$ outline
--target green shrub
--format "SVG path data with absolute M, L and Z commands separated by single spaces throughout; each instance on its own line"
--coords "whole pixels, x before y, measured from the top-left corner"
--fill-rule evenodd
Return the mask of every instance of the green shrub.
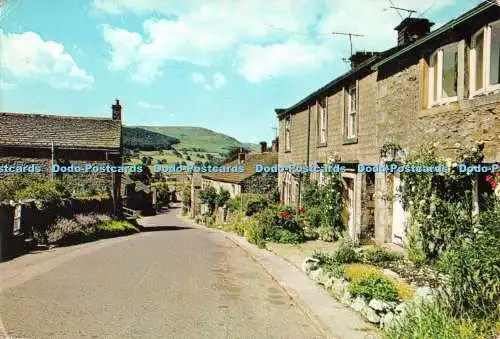
M 323 214 L 323 208 L 320 206 L 313 206 L 306 209 L 305 210 L 305 220 L 307 224 L 307 226 L 314 229 L 320 227 L 322 222 Z
M 190 185 L 187 185 L 183 187 L 182 192 L 182 199 L 183 207 L 187 208 L 185 209 L 190 209 L 191 207 L 191 189 Z
M 448 300 L 454 315 L 466 315 L 472 318 L 487 318 L 493 315 L 500 319 L 500 252 L 498 248 L 500 236 L 500 199 L 497 198 L 489 203 L 489 209 L 481 213 L 475 228 L 472 232 L 457 239 L 450 248 L 440 257 L 437 266 L 450 277 Z
M 55 183 L 56 182 L 50 181 L 36 182 L 36 181 L 17 191 L 14 196 L 15 200 L 33 199 L 40 200 L 47 202 L 51 202 L 59 200 L 67 196 L 57 190 Z
M 333 255 L 330 253 L 322 252 L 318 251 L 314 251 L 311 257 L 318 260 L 320 265 L 329 264 L 335 265 L 336 263 L 334 255 Z
M 356 263 L 360 261 L 360 255 L 354 250 L 355 245 L 352 239 L 348 235 L 343 235 L 345 236 L 341 239 L 339 249 L 335 253 L 335 259 L 337 263 L 342 264 Z
M 391 301 L 395 301 L 399 300 L 399 297 L 397 291 L 389 280 L 385 279 L 382 277 L 373 275 L 361 279 L 352 283 L 349 287 L 349 292 L 355 297 L 359 296 L 364 298 L 368 300 L 375 298 L 380 300 Z
M 266 240 L 266 233 L 265 226 L 260 223 L 253 221 L 247 232 L 247 238 L 249 242 L 256 245 L 261 248 L 265 248 Z
M 133 233 L 138 232 L 138 229 L 133 225 L 129 222 L 125 221 L 112 220 L 105 222 L 103 222 L 97 226 L 98 230 L 99 231 L 113 234 L 128 233 Z
M 210 186 L 208 186 L 199 192 L 200 201 L 208 206 L 208 214 L 212 214 L 214 211 L 216 204 L 217 192 L 214 187 Z
M 399 258 L 400 256 L 395 253 L 390 252 L 382 248 L 377 246 L 377 247 L 370 248 L 363 252 L 362 254 L 363 260 L 364 262 L 373 263 L 377 263 L 384 262 L 393 261 Z
M 304 242 L 305 238 L 303 233 L 299 232 L 296 233 L 286 229 L 283 229 L 279 231 L 279 238 L 278 242 L 281 243 L 296 244 Z
M 328 264 L 324 266 L 323 267 L 324 270 L 330 278 L 341 279 L 347 279 L 347 276 L 344 268 L 343 267 L 336 264 L 332 265 Z
M 221 207 L 225 205 L 226 203 L 230 198 L 230 194 L 228 191 L 221 188 L 220 188 L 218 193 L 215 199 L 215 204 L 217 207 Z
M 424 303 L 410 304 L 405 311 L 405 316 L 395 320 L 393 324 L 386 329 L 387 337 L 391 339 L 426 339 L 430 338 L 449 339 L 471 339 L 484 338 L 481 334 L 475 331 L 470 331 L 471 324 L 462 323 L 448 314 L 447 310 L 436 302 L 428 302 Z
M 226 201 L 226 205 L 228 209 L 228 212 L 234 212 L 239 210 L 241 205 L 241 202 L 239 197 L 235 197 L 237 198 L 231 198 Z
M 266 198 L 260 195 L 256 195 L 258 196 L 253 196 L 248 199 L 246 203 L 245 209 L 246 213 L 247 216 L 251 216 L 262 210 L 266 209 L 268 207 L 269 203 Z

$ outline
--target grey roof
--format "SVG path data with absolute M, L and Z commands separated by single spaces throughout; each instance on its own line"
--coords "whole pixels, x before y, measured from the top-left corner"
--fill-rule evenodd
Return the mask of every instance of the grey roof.
M 121 142 L 121 121 L 108 118 L 93 118 L 49 115 L 16 113 L 0 113 L 0 146 L 9 146 L 41 148 L 51 147 L 52 141 L 55 147 L 62 148 L 78 149 L 119 150 Z

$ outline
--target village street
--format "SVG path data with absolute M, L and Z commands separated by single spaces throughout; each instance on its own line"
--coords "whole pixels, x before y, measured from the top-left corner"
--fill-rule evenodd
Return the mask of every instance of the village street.
M 129 236 L 31 254 L 0 264 L 0 337 L 45 338 L 76 338 L 80 337 L 111 338 L 320 338 L 321 334 L 273 279 L 240 248 L 221 233 L 188 226 L 177 214 L 180 209 L 174 209 L 166 214 L 147 218 L 151 231 Z

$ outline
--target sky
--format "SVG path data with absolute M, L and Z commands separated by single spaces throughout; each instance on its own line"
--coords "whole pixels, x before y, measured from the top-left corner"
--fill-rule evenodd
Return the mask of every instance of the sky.
M 0 0 L 2 7 L 0 17 L 0 111 L 83 116 L 111 117 L 111 104 L 118 98 L 123 106 L 122 120 L 125 125 L 184 126 L 199 126 L 227 134 L 245 142 L 269 141 L 275 136 L 276 118 L 274 109 L 289 107 L 320 87 L 349 70 L 348 65 L 343 59 L 350 55 L 348 38 L 331 32 L 348 32 L 364 35 L 354 39 L 354 50 L 379 51 L 395 46 L 398 37 L 394 29 L 407 14 L 390 8 L 394 6 L 413 9 L 435 23 L 433 30 L 482 2 L 477 0 L 151 0 Z

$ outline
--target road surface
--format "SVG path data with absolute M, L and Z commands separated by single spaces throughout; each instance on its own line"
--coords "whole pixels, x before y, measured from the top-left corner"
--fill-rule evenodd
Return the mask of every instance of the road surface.
M 81 245 L 76 250 L 56 249 L 49 265 L 42 262 L 31 265 L 4 285 L 0 294 L 0 333 L 15 338 L 296 338 L 322 338 L 321 334 L 272 278 L 242 250 L 220 233 L 194 227 L 184 223 L 173 209 L 168 213 L 148 219 L 148 225 L 153 226 L 150 231 L 128 237 Z M 4 267 L 10 269 L 24 258 L 19 258 L 7 263 L 0 263 L 0 272 Z M 44 254 L 29 254 L 36 257 Z

